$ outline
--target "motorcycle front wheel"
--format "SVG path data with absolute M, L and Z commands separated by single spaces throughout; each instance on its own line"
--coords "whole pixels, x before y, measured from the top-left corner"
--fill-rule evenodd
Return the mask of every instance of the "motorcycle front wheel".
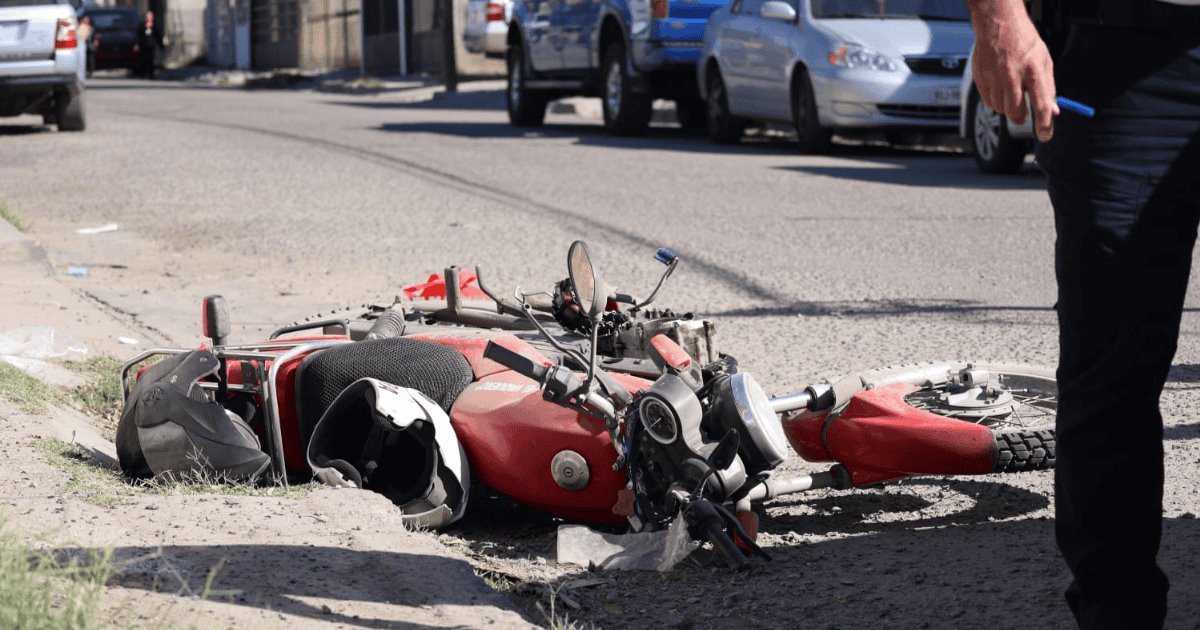
M 941 362 L 881 368 L 860 374 L 864 387 L 873 387 L 902 382 L 919 388 L 905 396 L 904 401 L 915 408 L 939 415 L 985 426 L 993 431 L 997 448 L 995 472 L 1007 473 L 1052 469 L 1056 460 L 1055 422 L 1057 410 L 1057 387 L 1054 371 L 1048 368 L 1024 365 L 954 362 Z

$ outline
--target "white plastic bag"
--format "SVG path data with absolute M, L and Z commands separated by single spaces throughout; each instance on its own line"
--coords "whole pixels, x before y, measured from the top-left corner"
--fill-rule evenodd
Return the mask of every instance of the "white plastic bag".
M 666 530 L 642 533 L 616 534 L 601 533 L 579 525 L 563 525 L 558 528 L 557 545 L 558 562 L 588 567 L 593 565 L 603 569 L 668 571 L 700 545 L 688 535 L 683 519 L 677 517 Z

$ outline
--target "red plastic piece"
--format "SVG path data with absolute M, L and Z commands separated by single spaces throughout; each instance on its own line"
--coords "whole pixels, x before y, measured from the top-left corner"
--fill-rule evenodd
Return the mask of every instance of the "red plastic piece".
M 756 541 L 759 525 L 759 518 L 758 514 L 752 511 L 736 511 L 735 518 L 748 535 L 751 541 Z M 735 542 L 739 549 L 746 553 L 751 553 L 752 549 L 741 540 L 740 537 L 736 537 Z
M 430 275 L 426 282 L 408 286 L 403 289 L 405 295 L 409 300 L 419 295 L 422 299 L 444 299 L 446 295 L 445 279 L 442 274 L 435 273 Z M 464 298 L 473 299 L 483 299 L 487 297 L 475 284 L 478 278 L 473 271 L 465 270 L 459 270 L 460 293 Z
M 649 342 L 668 365 L 677 370 L 681 371 L 689 369 L 692 364 L 692 360 L 686 351 L 675 342 L 663 334 L 659 334 L 654 336 Z
M 974 423 L 948 418 L 915 408 L 904 401 L 904 396 L 917 388 L 903 383 L 897 383 L 857 393 L 850 401 L 841 414 L 827 424 L 825 415 L 802 416 L 784 420 L 785 432 L 792 447 L 808 461 L 838 461 L 850 472 L 852 484 L 859 486 L 915 475 L 989 474 L 994 468 L 994 438 L 990 429 Z

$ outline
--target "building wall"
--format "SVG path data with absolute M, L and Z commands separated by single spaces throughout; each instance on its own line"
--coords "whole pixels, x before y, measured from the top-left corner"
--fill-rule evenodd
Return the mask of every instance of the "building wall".
M 358 70 L 360 66 L 362 37 L 359 0 L 300 0 L 301 10 L 299 67 L 304 70 L 318 71 Z

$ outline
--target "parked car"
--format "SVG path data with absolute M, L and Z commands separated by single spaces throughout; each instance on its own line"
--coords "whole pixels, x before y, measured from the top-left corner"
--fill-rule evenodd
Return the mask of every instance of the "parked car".
M 87 8 L 81 15 L 87 15 L 91 17 L 97 43 L 94 53 L 95 67 L 99 69 L 123 68 L 133 70 L 138 67 L 139 57 L 137 48 L 138 36 L 143 20 L 135 7 L 113 7 L 111 8 Z
M 959 125 L 960 136 L 966 140 L 970 146 L 977 165 L 982 171 L 990 173 L 1015 173 L 1021 170 L 1027 156 L 1033 149 L 1036 140 L 1030 116 L 1023 124 L 1017 125 L 985 104 L 981 99 L 973 81 L 971 65 L 969 60 L 961 82 L 962 108 Z
M 960 82 L 973 40 L 968 13 L 961 0 L 735 0 L 712 15 L 696 75 L 701 93 L 707 102 L 706 117 L 709 136 L 718 143 L 737 142 L 749 121 L 781 123 L 794 127 L 802 151 L 814 153 L 828 149 L 834 131 L 843 128 L 907 131 L 930 129 L 953 130 L 959 118 Z
M 601 96 L 604 126 L 615 134 L 638 134 L 644 132 L 650 123 L 652 101 L 658 98 L 675 100 L 680 122 L 686 126 L 703 126 L 704 112 L 693 78 L 695 65 L 700 56 L 703 35 L 709 16 L 726 0 L 528 0 L 515 4 L 507 38 L 508 108 L 510 121 L 516 126 L 537 126 L 543 123 L 547 101 L 566 96 Z
M 0 116 L 11 117 L 26 114 L 42 115 L 45 124 L 56 124 L 60 131 L 79 131 L 85 129 L 85 80 L 86 54 L 76 37 L 77 22 L 74 9 L 68 2 L 56 0 L 0 0 Z
M 507 44 L 508 24 L 512 16 L 513 0 L 468 0 L 463 35 L 464 46 L 469 52 L 480 53 L 490 56 L 504 56 Z

